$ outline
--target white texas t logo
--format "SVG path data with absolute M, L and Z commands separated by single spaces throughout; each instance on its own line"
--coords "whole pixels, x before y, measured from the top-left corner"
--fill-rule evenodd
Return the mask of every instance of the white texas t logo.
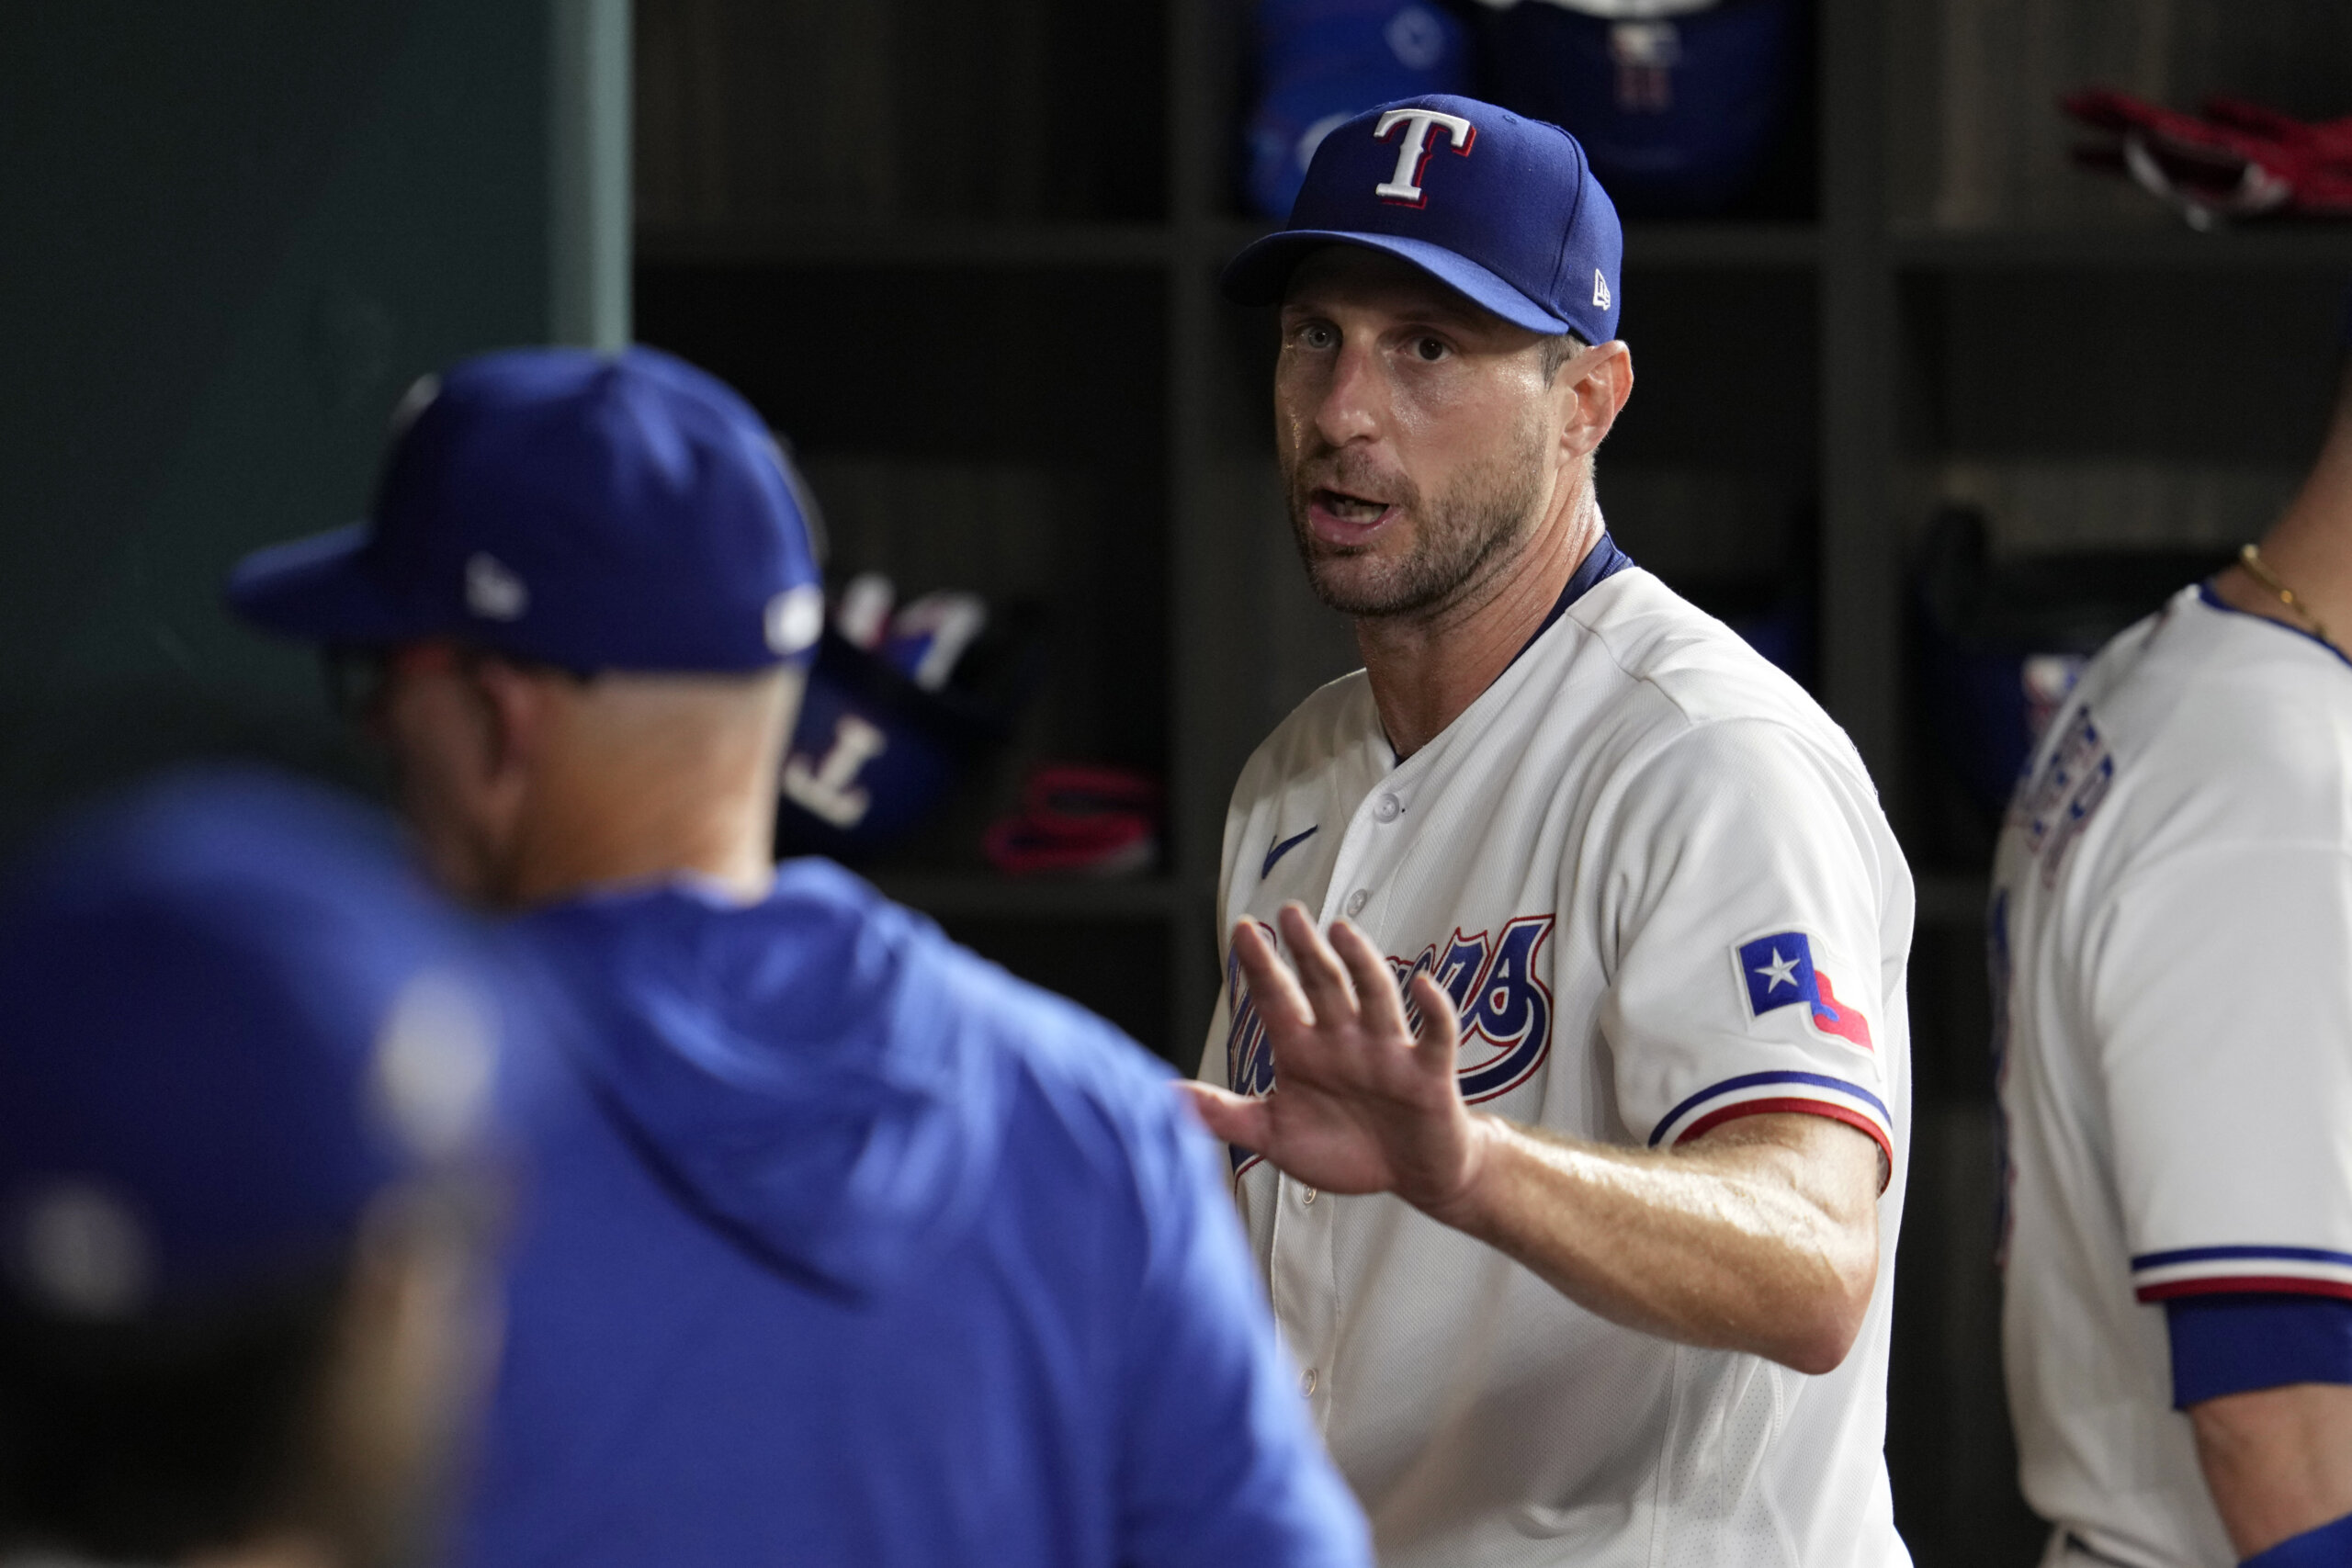
M 797 751 L 788 754 L 779 781 L 782 793 L 826 823 L 844 831 L 854 829 L 865 818 L 872 804 L 869 792 L 854 784 L 864 766 L 888 750 L 887 733 L 854 712 L 840 716 L 831 745 L 822 759 L 813 765 Z
M 1391 180 L 1376 186 L 1374 194 L 1384 200 L 1419 207 L 1426 200 L 1419 183 L 1422 169 L 1430 152 L 1428 143 L 1431 128 L 1442 130 L 1453 152 L 1467 156 L 1476 137 L 1476 127 L 1466 118 L 1426 108 L 1395 108 L 1383 113 L 1374 126 L 1374 140 L 1385 141 L 1397 125 L 1407 125 Z

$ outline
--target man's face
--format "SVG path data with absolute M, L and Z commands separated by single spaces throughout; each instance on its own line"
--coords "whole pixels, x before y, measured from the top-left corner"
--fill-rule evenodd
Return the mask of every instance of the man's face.
M 1277 439 L 1295 535 L 1313 588 L 1328 605 L 1360 617 L 1408 616 L 1442 607 L 1491 566 L 1508 559 L 1532 531 L 1563 469 L 1557 459 L 1566 400 L 1544 372 L 1544 338 L 1487 312 L 1406 263 L 1363 247 L 1333 246 L 1308 256 L 1295 272 L 1281 314 L 1281 345 L 1275 378 Z

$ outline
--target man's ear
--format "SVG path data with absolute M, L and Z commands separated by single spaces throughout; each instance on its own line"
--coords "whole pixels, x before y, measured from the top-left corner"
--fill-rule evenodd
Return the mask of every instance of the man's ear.
M 1569 457 L 1581 457 L 1594 451 L 1608 435 L 1620 411 L 1630 397 L 1634 378 L 1629 348 L 1623 341 L 1613 340 L 1579 350 L 1558 372 L 1558 380 L 1571 402 L 1562 434 L 1563 447 Z
M 475 671 L 476 684 L 482 696 L 488 728 L 488 767 L 492 779 L 500 782 L 526 771 L 543 754 L 553 716 L 552 706 L 555 699 L 547 676 L 520 669 L 496 658 L 483 660 Z

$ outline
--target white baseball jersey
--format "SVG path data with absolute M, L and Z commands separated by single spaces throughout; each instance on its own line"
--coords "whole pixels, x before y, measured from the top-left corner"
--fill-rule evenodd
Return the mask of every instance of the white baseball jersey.
M 2188 1418 L 2175 1410 L 2164 1300 L 2234 1291 L 2352 1297 L 2352 670 L 2331 649 L 2284 626 L 2232 610 L 2193 586 L 2110 644 L 2088 668 L 2037 750 L 2005 826 L 1996 864 L 1990 927 L 2007 1163 L 2005 1359 L 2025 1492 L 2037 1511 L 2110 1559 L 2132 1564 L 2227 1564 L 2236 1562 L 2203 1482 Z
M 1236 1149 L 1236 1189 L 1281 1326 L 1334 1455 L 1368 1510 L 1386 1568 L 1492 1564 L 1887 1566 L 1909 1562 L 1894 1527 L 1882 1450 L 1889 1316 L 1910 1106 L 1904 979 L 1913 917 L 1913 885 L 1854 749 L 1796 684 L 1646 572 L 1628 567 L 1586 589 L 1446 730 L 1401 763 L 1388 745 L 1362 671 L 1314 694 L 1262 744 L 1239 778 L 1227 820 L 1220 901 L 1226 930 L 1297 898 L 1323 922 L 1351 917 L 1401 977 L 1427 968 L 1460 1005 L 1464 1098 L 1517 1122 L 1620 1145 L 1668 1148 L 1743 1113 L 1806 1111 L 1853 1124 L 1887 1151 L 1878 1282 L 1860 1338 L 1841 1368 L 1812 1378 L 1751 1355 L 1680 1346 L 1596 1317 L 1510 1258 L 1388 1197 L 1319 1194 Z M 1226 989 L 1204 1058 L 1204 1079 L 1262 1093 L 1273 1079 L 1264 1032 L 1228 953 Z

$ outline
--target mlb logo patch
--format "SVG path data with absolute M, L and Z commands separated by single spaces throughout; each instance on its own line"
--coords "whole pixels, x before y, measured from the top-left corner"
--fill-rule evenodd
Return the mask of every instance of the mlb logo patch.
M 1737 945 L 1736 953 L 1752 1017 L 1758 1018 L 1783 1007 L 1803 1003 L 1813 1024 L 1823 1032 L 1869 1050 L 1872 1043 L 1867 1020 L 1859 1009 L 1837 999 L 1830 976 L 1817 968 L 1807 936 L 1790 930 Z

